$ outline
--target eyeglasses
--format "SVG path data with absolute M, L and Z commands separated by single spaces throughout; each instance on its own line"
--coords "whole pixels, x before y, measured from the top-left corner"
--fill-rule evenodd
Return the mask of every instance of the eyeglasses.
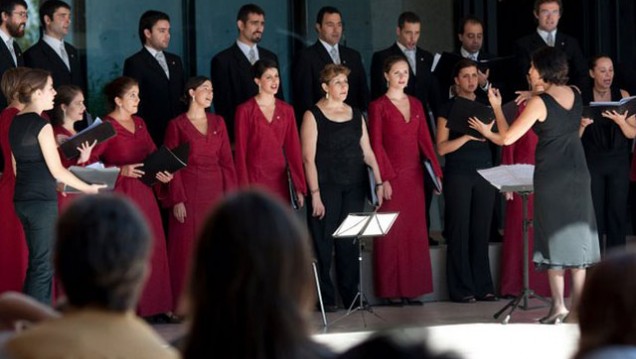
M 12 12 L 12 15 L 17 15 L 22 18 L 27 18 L 28 16 L 28 12 L 24 11 L 14 12 L 16 11 Z

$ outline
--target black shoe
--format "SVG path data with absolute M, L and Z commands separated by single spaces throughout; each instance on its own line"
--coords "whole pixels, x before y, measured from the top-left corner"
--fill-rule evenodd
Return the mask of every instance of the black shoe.
M 383 304 L 381 305 L 388 306 L 397 307 L 401 307 L 405 304 L 404 303 L 402 300 L 394 299 L 384 299 Z
M 493 294 L 491 293 L 489 293 L 482 297 L 477 298 L 478 301 L 483 301 L 492 302 L 499 301 L 499 298 Z
M 423 302 L 419 300 L 415 299 L 407 298 L 402 298 L 402 300 L 405 305 L 414 306 L 422 306 L 423 304 Z
M 429 247 L 432 246 L 439 246 L 440 242 L 436 240 L 430 237 L 429 237 L 428 241 L 429 243 Z
M 453 299 L 454 302 L 461 303 L 475 303 L 476 301 L 475 297 L 471 295 L 469 295 L 457 300 Z
M 339 311 L 338 310 L 338 306 L 336 305 L 325 305 L 324 307 L 324 311 L 330 313 Z

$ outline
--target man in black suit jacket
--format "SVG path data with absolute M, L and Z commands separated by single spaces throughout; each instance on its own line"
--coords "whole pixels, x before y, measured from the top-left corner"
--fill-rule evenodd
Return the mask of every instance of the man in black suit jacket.
M 20 47 L 14 39 L 23 37 L 28 15 L 28 6 L 24 0 L 4 0 L 0 2 L 0 37 L 2 41 L 0 41 L 0 78 L 6 70 L 19 66 L 24 66 L 24 61 Z M 7 106 L 7 100 L 1 92 L 0 95 L 0 110 Z
M 55 87 L 72 84 L 80 87 L 85 91 L 84 77 L 77 49 L 63 39 L 67 35 L 71 22 L 71 9 L 69 5 L 62 1 L 58 0 L 48 0 L 41 5 L 39 11 L 41 26 L 43 33 L 39 41 L 27 50 L 24 54 L 25 65 L 32 68 L 38 68 L 46 70 L 51 73 Z
M 141 16 L 139 24 L 139 34 L 143 47 L 140 51 L 125 60 L 123 71 L 124 76 L 128 76 L 135 79 L 139 82 L 140 100 L 138 115 L 143 118 L 154 141 L 159 147 L 163 142 L 166 128 L 169 120 L 184 112 L 186 108 L 181 98 L 184 94 L 184 71 L 180 56 L 163 51 L 169 46 L 170 34 L 170 21 L 167 14 L 153 10 L 148 10 Z
M 534 15 L 538 23 L 537 31 L 519 39 L 515 42 L 515 51 L 518 63 L 518 89 L 527 90 L 527 82 L 525 77 L 530 67 L 531 56 L 534 51 L 545 46 L 551 46 L 559 48 L 566 53 L 569 67 L 569 82 L 581 88 L 586 84 L 588 77 L 588 68 L 577 40 L 570 36 L 557 31 L 558 24 L 562 11 L 562 5 L 561 0 L 536 0 L 535 3 Z
M 348 77 L 349 89 L 346 103 L 365 112 L 369 102 L 369 92 L 365 72 L 360 54 L 356 51 L 343 45 L 339 44 L 343 29 L 341 14 L 338 9 L 331 7 L 322 7 L 317 15 L 316 28 L 319 37 L 315 44 L 302 50 L 297 57 L 293 70 L 294 102 L 298 117 L 297 121 L 301 122 L 303 113 L 315 104 L 324 94 L 321 87 L 320 74 L 325 65 L 332 63 L 339 63 L 349 68 L 351 72 Z
M 237 15 L 238 40 L 228 48 L 215 55 L 211 61 L 211 78 L 215 91 L 213 100 L 215 112 L 223 117 L 226 123 L 230 140 L 234 141 L 234 119 L 236 107 L 258 93 L 258 87 L 255 82 L 252 70 L 252 65 L 261 58 L 271 59 L 278 64 L 278 58 L 273 52 L 256 45 L 261 41 L 265 22 L 265 12 L 255 4 L 247 4 L 240 8 Z M 284 100 L 282 82 L 276 95 L 279 99 Z
M 386 80 L 384 76 L 384 62 L 388 57 L 397 55 L 406 57 L 409 63 L 410 73 L 408 84 L 405 90 L 406 93 L 417 98 L 421 101 L 428 116 L 433 115 L 429 122 L 434 121 L 440 102 L 440 92 L 438 82 L 431 72 L 431 68 L 433 61 L 433 55 L 429 52 L 424 50 L 417 45 L 420 35 L 421 21 L 418 15 L 412 12 L 404 12 L 398 17 L 397 40 L 392 46 L 373 54 L 371 65 L 371 98 L 375 99 L 385 94 L 387 90 Z M 435 137 L 432 124 L 428 123 L 433 141 Z

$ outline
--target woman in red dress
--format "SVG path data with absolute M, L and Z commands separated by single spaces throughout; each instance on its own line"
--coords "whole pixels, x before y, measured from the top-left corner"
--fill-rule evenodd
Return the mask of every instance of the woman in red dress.
M 145 123 L 140 117 L 134 116 L 138 109 L 139 101 L 139 88 L 136 80 L 126 77 L 119 77 L 106 86 L 105 91 L 109 104 L 114 110 L 103 119 L 111 122 L 117 133 L 115 137 L 99 145 L 94 149 L 92 158 L 101 160 L 105 166 L 116 166 L 121 168 L 120 174 L 115 185 L 115 191 L 123 194 L 130 198 L 138 207 L 144 215 L 152 232 L 154 240 L 151 261 L 152 269 L 140 298 L 138 306 L 138 314 L 144 317 L 171 312 L 173 308 L 172 294 L 171 290 L 165 238 L 158 205 L 152 188 L 143 183 L 139 178 L 144 174 L 142 161 L 150 154 L 156 151 L 156 147 L 148 132 Z M 172 178 L 171 173 L 161 172 L 156 175 L 158 180 L 163 183 L 168 183 Z
M 433 291 L 431 264 L 428 242 L 428 230 L 426 226 L 423 159 L 429 159 L 439 181 L 442 174 L 427 127 L 425 114 L 421 103 L 415 98 L 403 93 L 409 79 L 409 65 L 403 56 L 391 56 L 384 62 L 384 75 L 388 84 L 388 93 L 369 104 L 369 124 L 371 144 L 382 174 L 384 189 L 383 211 L 400 211 L 399 215 L 391 230 L 385 237 L 377 238 L 374 243 L 375 285 L 376 294 L 392 303 L 399 299 L 408 304 L 422 304 L 415 298 Z
M 205 111 L 211 106 L 213 90 L 211 81 L 205 77 L 199 76 L 190 79 L 185 86 L 185 97 L 189 105 L 188 111 L 172 120 L 168 124 L 165 137 L 165 145 L 171 149 L 185 143 L 190 145 L 188 166 L 176 173 L 170 183 L 167 197 L 162 200 L 163 205 L 172 208 L 172 214 L 169 218 L 168 239 L 168 254 L 174 305 L 178 307 L 179 302 L 190 265 L 194 240 L 210 208 L 226 193 L 236 187 L 236 175 L 226 126 L 222 117 Z
M 0 215 L 0 259 L 0 293 L 7 291 L 22 291 L 28 260 L 28 251 L 21 222 L 15 212 L 13 201 L 15 182 L 15 177 L 8 134 L 10 125 L 15 115 L 23 109 L 24 105 L 17 99 L 16 92 L 21 77 L 28 69 L 23 67 L 8 69 L 1 78 L 0 86 L 4 95 L 11 103 L 0 114 L 0 145 L 4 162 L 4 166 L 0 182 L 0 204 L 2 215 Z
M 239 186 L 258 185 L 262 186 L 290 204 L 290 195 L 286 168 L 289 167 L 294 188 L 298 196 L 299 207 L 302 207 L 306 193 L 306 184 L 302 164 L 302 158 L 299 137 L 293 108 L 288 104 L 274 97 L 278 91 L 280 82 L 277 65 L 273 60 L 262 59 L 253 64 L 254 79 L 259 88 L 259 94 L 237 107 L 235 122 L 235 164 Z
M 76 134 L 74 127 L 75 123 L 82 120 L 86 108 L 84 104 L 84 96 L 80 87 L 73 85 L 62 85 L 57 90 L 54 107 L 50 113 L 51 121 L 56 141 L 58 146 L 65 142 L 68 138 Z M 80 156 L 72 159 L 67 159 L 64 155 L 59 149 L 62 164 L 67 168 L 74 165 L 81 165 L 85 163 L 89 160 L 94 144 L 85 143 L 79 148 Z M 61 214 L 63 210 L 78 194 L 69 194 L 58 192 L 58 203 L 59 213 Z

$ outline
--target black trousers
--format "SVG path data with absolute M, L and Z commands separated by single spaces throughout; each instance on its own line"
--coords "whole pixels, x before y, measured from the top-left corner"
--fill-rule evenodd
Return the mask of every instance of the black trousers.
M 23 201 L 19 202 L 14 202 L 16 212 L 22 224 L 25 234 L 27 245 L 29 251 L 27 272 L 23 288 L 23 292 L 42 303 L 49 305 L 51 304 L 53 271 L 52 262 L 52 251 L 54 239 L 54 230 L 55 224 L 58 214 L 58 206 L 57 201 Z
M 587 162 L 591 180 L 592 197 L 596 218 L 600 248 L 603 248 L 602 234 L 606 234 L 606 250 L 626 245 L 628 195 L 629 191 L 629 178 L 630 164 L 627 154 L 606 156 L 588 157 Z
M 445 207 L 445 232 L 447 244 L 447 281 L 450 298 L 455 301 L 460 301 L 467 297 L 474 296 L 478 298 L 483 297 L 488 294 L 495 294 L 490 271 L 488 248 L 495 195 L 495 189 L 476 172 L 468 174 L 445 174 L 444 183 Z
M 317 263 L 321 293 L 325 305 L 336 305 L 335 289 L 329 273 L 332 265 L 332 258 L 335 258 L 335 269 L 338 289 L 344 305 L 348 307 L 353 301 L 358 291 L 358 286 L 360 278 L 358 263 L 358 245 L 353 238 L 334 238 L 332 234 L 349 213 L 364 211 L 365 189 L 364 184 L 345 186 L 321 184 L 320 191 L 322 201 L 325 207 L 325 215 L 322 220 L 312 216 L 312 205 L 310 200 L 307 210 L 308 218 L 308 225 L 313 241 Z

